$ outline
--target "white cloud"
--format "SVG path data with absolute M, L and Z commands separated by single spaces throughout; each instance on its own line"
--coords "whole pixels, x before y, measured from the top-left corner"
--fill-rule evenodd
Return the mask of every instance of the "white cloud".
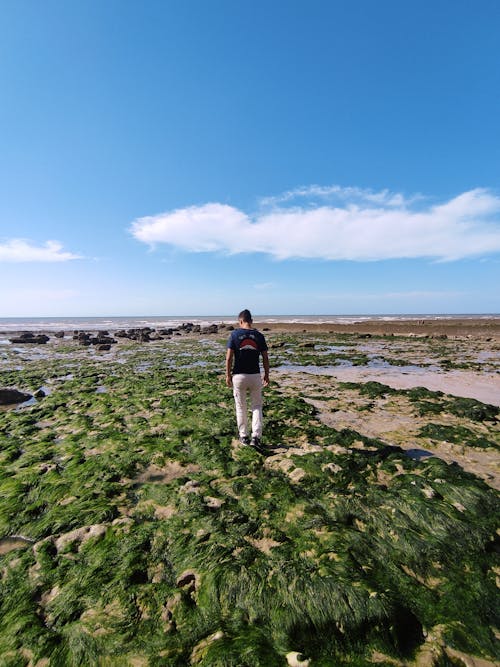
M 278 259 L 303 258 L 338 260 L 369 261 L 402 258 L 433 258 L 441 260 L 454 260 L 500 252 L 500 198 L 484 189 L 471 190 L 441 204 L 423 207 L 419 197 L 411 199 L 385 190 L 378 193 L 357 188 L 342 188 L 335 186 L 323 189 L 328 196 L 335 195 L 338 204 L 291 206 L 283 205 L 299 196 L 309 198 L 317 193 L 319 185 L 288 192 L 272 201 L 270 210 L 262 210 L 252 217 L 234 207 L 218 203 L 189 207 L 138 219 L 132 224 L 131 231 L 135 238 L 152 246 L 162 242 L 190 252 L 265 253 Z
M 0 243 L 0 262 L 18 263 L 35 262 L 63 262 L 77 259 L 81 259 L 81 256 L 64 250 L 62 244 L 57 241 L 47 241 L 43 246 L 37 246 L 25 239 L 11 239 Z
M 407 200 L 401 193 L 393 193 L 386 189 L 379 192 L 375 192 L 369 189 L 365 189 L 356 187 L 343 187 L 336 185 L 326 186 L 310 185 L 299 187 L 276 196 L 262 198 L 259 203 L 263 206 L 274 206 L 300 199 L 321 200 L 333 202 L 337 201 L 342 202 L 373 203 L 390 206 L 402 206 L 415 201 L 421 198 L 419 194 Z

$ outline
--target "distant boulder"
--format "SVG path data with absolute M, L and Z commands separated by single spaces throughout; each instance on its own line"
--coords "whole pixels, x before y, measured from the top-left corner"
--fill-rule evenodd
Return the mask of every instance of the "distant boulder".
M 218 325 L 214 324 L 201 328 L 201 333 L 206 334 L 217 334 L 219 330 Z
M 19 403 L 22 403 L 32 398 L 32 395 L 28 393 L 22 392 L 14 388 L 0 388 L 0 405 L 7 405 Z
M 63 331 L 59 331 L 54 334 L 56 338 L 64 338 L 65 336 L 65 332 Z
M 20 336 L 13 338 L 9 339 L 11 343 L 18 344 L 44 344 L 48 342 L 50 338 L 44 334 L 36 334 L 36 335 L 31 332 L 23 332 Z

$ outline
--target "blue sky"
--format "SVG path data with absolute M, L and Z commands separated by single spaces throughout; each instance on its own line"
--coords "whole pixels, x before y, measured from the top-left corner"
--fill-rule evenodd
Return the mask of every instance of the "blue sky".
M 497 0 L 436 0 L 432 2 L 307 0 L 303 1 L 166 0 L 141 2 L 107 0 L 63 1 L 0 0 L 0 316 L 47 316 L 232 314 L 247 306 L 257 314 L 448 313 L 500 312 L 500 53 L 498 48 L 500 6 Z

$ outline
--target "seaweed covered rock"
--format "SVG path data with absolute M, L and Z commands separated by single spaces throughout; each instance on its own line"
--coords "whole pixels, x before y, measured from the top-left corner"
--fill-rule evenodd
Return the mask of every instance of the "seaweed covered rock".
M 123 354 L 86 358 L 68 370 L 66 361 L 36 361 L 30 369 L 5 371 L 1 384 L 8 385 L 37 386 L 47 380 L 52 391 L 30 411 L 0 411 L 0 535 L 24 535 L 37 542 L 33 548 L 1 555 L 0 656 L 9 656 L 9 664 L 78 664 L 265 667 L 430 665 L 473 664 L 477 657 L 493 665 L 500 657 L 494 629 L 498 618 L 498 493 L 475 475 L 435 457 L 414 461 L 406 451 L 351 428 L 333 428 L 320 420 L 321 412 L 285 384 L 273 383 L 265 392 L 265 441 L 275 449 L 266 457 L 236 441 L 233 398 L 219 384 L 224 345 L 213 339 L 208 346 L 189 336 L 149 346 L 123 345 Z M 475 421 L 474 415 L 455 418 L 453 433 L 448 423 L 429 425 L 427 437 L 475 438 L 482 433 L 496 443 L 495 423 Z M 383 385 L 371 384 L 358 405 L 387 403 L 400 397 Z M 335 408 L 340 398 L 339 385 L 320 385 Z M 450 396 L 426 395 L 419 397 L 442 407 Z M 417 406 L 405 398 L 414 415 Z

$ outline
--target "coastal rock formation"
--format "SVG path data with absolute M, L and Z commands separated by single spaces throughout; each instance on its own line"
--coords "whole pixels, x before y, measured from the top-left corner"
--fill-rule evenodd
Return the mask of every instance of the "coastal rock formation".
M 32 332 L 22 332 L 20 336 L 9 339 L 11 343 L 18 344 L 43 344 L 47 343 L 50 339 L 47 335 L 43 334 L 35 334 Z
M 110 336 L 108 332 L 99 332 L 95 335 L 85 332 L 75 332 L 72 339 L 78 341 L 80 345 L 88 347 L 92 345 L 97 346 L 106 345 L 110 346 L 118 342 Z
M 14 388 L 0 388 L 0 405 L 9 405 L 13 404 L 22 403 L 32 398 L 32 395 L 28 393 L 22 392 Z

